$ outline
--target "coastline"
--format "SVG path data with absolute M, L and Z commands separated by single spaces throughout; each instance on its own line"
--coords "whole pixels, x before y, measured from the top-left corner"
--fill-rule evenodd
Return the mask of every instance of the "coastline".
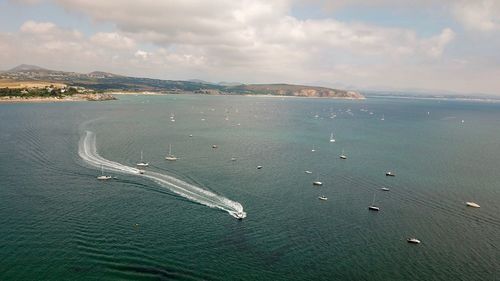
M 0 104 L 17 103 L 47 103 L 66 102 L 70 102 L 93 101 L 99 101 L 116 100 L 116 98 L 109 94 L 105 93 L 106 94 L 76 94 L 71 96 L 55 97 L 28 97 L 12 96 L 8 96 L 0 97 Z

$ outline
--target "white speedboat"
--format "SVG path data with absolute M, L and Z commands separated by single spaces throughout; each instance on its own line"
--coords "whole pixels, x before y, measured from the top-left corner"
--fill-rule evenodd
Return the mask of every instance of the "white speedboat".
M 325 196 L 319 196 L 318 199 L 321 200 L 325 201 L 329 199 Z
M 169 150 L 168 154 L 165 158 L 166 160 L 171 161 L 176 161 L 178 158 L 172 154 L 171 144 L 169 144 Z
M 217 147 L 218 149 L 218 146 L 214 144 L 213 146 L 212 144 L 212 148 L 216 149 Z
M 144 162 L 143 159 L 143 152 L 141 149 L 141 161 L 139 163 L 135 164 L 140 167 L 148 167 L 149 165 L 149 163 L 148 162 Z
M 421 241 L 415 238 L 407 238 L 407 242 L 413 244 L 420 244 L 421 242 Z
M 324 184 L 320 181 L 313 181 L 313 185 L 317 186 L 321 186 Z
M 382 187 L 381 190 L 384 191 L 390 191 L 390 189 L 386 187 Z
M 474 202 L 466 202 L 466 206 L 474 208 L 480 208 L 480 205 Z
M 108 180 L 112 179 L 112 176 L 110 176 L 104 175 L 104 172 L 102 164 L 101 167 L 101 175 L 96 178 L 99 180 Z
M 262 169 L 264 167 L 262 166 L 257 166 L 256 168 L 258 169 Z
M 331 133 L 330 140 L 331 143 L 334 143 L 335 141 L 335 139 L 333 133 Z
M 391 171 L 387 171 L 389 172 L 386 172 L 386 176 L 395 177 L 395 173 Z
M 236 157 L 232 157 L 231 160 L 232 161 L 236 161 L 238 159 Z
M 236 212 L 235 215 L 236 219 L 241 220 L 244 218 L 245 218 L 245 216 L 243 212 Z
M 304 171 L 306 174 L 312 174 L 312 172 L 308 170 Z

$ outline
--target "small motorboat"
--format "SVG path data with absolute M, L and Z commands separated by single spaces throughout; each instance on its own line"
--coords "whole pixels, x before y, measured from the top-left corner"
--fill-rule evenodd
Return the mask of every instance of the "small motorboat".
M 386 187 L 382 187 L 381 190 L 384 191 L 390 191 L 390 189 Z
M 236 161 L 238 159 L 236 157 L 232 157 L 231 160 L 232 161 Z
M 321 186 L 324 184 L 320 181 L 313 181 L 313 185 L 317 186 Z
M 212 145 L 213 150 L 214 149 L 218 148 L 218 146 L 214 144 L 215 145 Z
M 420 244 L 421 242 L 421 241 L 415 238 L 407 238 L 407 242 L 413 244 Z
M 308 170 L 304 171 L 306 174 L 312 174 L 312 172 Z
M 325 201 L 329 199 L 325 196 L 319 196 L 318 199 L 321 200 Z
M 395 173 L 391 171 L 387 171 L 389 172 L 386 172 L 386 176 L 395 177 Z
M 257 169 L 262 169 L 264 167 L 262 166 L 257 166 Z
M 235 216 L 237 220 L 243 220 L 241 219 L 245 218 L 245 216 L 243 212 L 238 212 L 234 214 L 236 215 Z
M 466 206 L 474 208 L 480 208 L 480 205 L 474 202 L 466 202 Z

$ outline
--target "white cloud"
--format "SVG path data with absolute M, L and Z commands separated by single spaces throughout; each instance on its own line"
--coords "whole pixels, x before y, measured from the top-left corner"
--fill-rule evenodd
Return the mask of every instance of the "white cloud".
M 93 44 L 116 49 L 130 49 L 135 48 L 136 44 L 134 40 L 126 36 L 124 36 L 116 32 L 112 32 L 108 33 L 104 32 L 98 32 L 91 37 L 90 40 Z
M 500 2 L 496 0 L 481 0 L 467 1 L 463 0 L 461 1 L 457 1 L 454 5 L 453 11 L 456 19 L 460 22 L 467 28 L 471 30 L 488 31 L 496 31 L 500 30 Z

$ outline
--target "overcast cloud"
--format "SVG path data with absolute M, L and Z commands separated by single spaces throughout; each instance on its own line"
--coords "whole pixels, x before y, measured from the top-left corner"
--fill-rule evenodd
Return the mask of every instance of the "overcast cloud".
M 315 83 L 351 85 L 360 88 L 415 88 L 500 94 L 500 55 L 493 50 L 500 49 L 500 4 L 495 0 L 460 1 L 399 1 L 383 0 L 377 1 L 265 0 L 224 0 L 202 1 L 145 0 L 141 1 L 119 0 L 96 1 L 81 0 L 25 1 L 9 1 L 3 5 L 11 10 L 55 10 L 51 15 L 37 14 L 36 18 L 24 18 L 15 29 L 0 28 L 0 68 L 6 69 L 21 63 L 37 64 L 49 68 L 84 72 L 100 70 L 121 74 L 169 79 L 187 79 L 198 78 L 214 81 Z M 377 18 L 377 11 L 390 16 L 394 10 L 394 19 L 388 22 Z M 77 24 L 69 24 L 68 18 L 77 19 Z M 359 16 L 355 13 L 342 13 L 348 10 L 360 11 Z M 9 18 L 9 15 L 0 10 L 0 16 Z M 413 13 L 429 17 L 418 19 Z M 424 22 L 431 28 L 421 28 Z M 402 16 L 408 15 L 408 20 L 401 20 Z M 312 10 L 318 13 L 302 12 Z

